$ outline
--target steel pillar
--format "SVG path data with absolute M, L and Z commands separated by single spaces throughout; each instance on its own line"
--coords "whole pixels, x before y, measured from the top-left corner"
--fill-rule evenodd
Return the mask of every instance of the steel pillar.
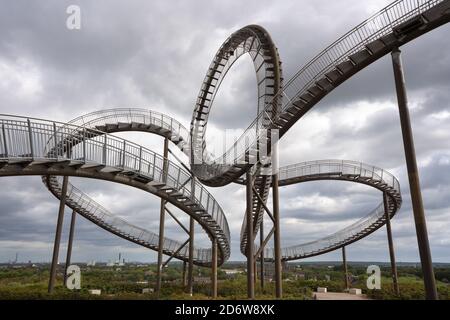
M 274 257 L 275 269 L 275 292 L 276 298 L 282 298 L 282 274 L 281 251 L 280 228 L 279 198 L 278 173 L 277 173 L 272 176 L 272 185 L 273 205 L 274 227 Z M 274 148 L 274 152 L 276 152 L 276 148 Z
M 260 255 L 260 278 L 261 290 L 264 291 L 265 282 L 264 275 L 264 249 L 262 249 Z M 264 219 L 262 218 L 260 226 L 260 246 L 261 248 L 264 244 Z
M 410 189 L 416 232 L 426 294 L 426 299 L 434 300 L 438 299 L 431 255 L 421 192 L 419 176 L 417 165 L 415 149 L 412 130 L 407 102 L 407 96 L 401 58 L 401 51 L 397 48 L 392 51 L 392 58 L 395 82 L 402 134 Z
M 246 208 L 247 246 L 247 291 L 247 295 L 249 299 L 255 299 L 254 284 L 254 263 L 253 228 L 252 198 L 252 194 L 253 192 L 252 187 L 253 181 L 251 173 L 247 171 L 246 176 Z
M 74 232 L 76 217 L 76 212 L 74 209 L 72 212 L 70 228 L 69 235 L 67 251 L 65 267 L 64 279 L 64 283 L 66 283 L 67 277 L 67 269 L 70 265 L 71 261 L 72 247 L 73 242 Z
M 211 280 L 211 286 L 212 284 L 211 291 L 212 289 L 211 295 L 212 299 L 218 298 L 217 297 L 217 240 L 215 237 L 212 241 L 212 253 Z
M 52 262 L 51 266 L 49 283 L 48 288 L 48 292 L 52 294 L 55 285 L 57 269 L 60 244 L 62 229 L 64 216 L 64 212 L 66 199 L 68 180 L 68 176 L 63 176 L 63 181 L 60 200 L 59 211 L 57 220 L 57 224 L 54 243 Z
M 349 287 L 348 269 L 347 267 L 346 252 L 345 247 L 346 246 L 342 247 L 342 256 L 343 260 L 344 276 L 344 281 L 345 287 L 348 291 Z
M 396 263 L 394 247 L 392 235 L 391 224 L 389 215 L 388 204 L 388 197 L 387 193 L 384 193 L 384 198 L 383 196 L 384 204 L 385 216 L 386 222 L 386 226 L 388 242 L 390 258 L 391 266 L 391 274 L 393 282 L 393 286 L 395 294 L 399 296 L 400 290 L 399 292 L 398 277 Z
M 161 199 L 160 208 L 160 213 L 159 236 L 158 250 L 157 263 L 157 271 L 156 284 L 155 293 L 158 298 L 160 293 L 161 287 L 162 277 L 163 255 L 164 239 L 165 217 L 165 208 L 166 200 Z M 167 173 L 168 161 L 167 163 L 168 153 L 168 138 L 164 138 L 164 144 L 163 157 L 164 155 L 163 173 Z
M 190 217 L 189 238 L 189 252 L 188 271 L 187 292 L 188 293 L 192 296 L 193 292 L 193 270 L 194 266 L 193 262 L 194 248 L 194 234 L 195 228 L 194 221 L 193 217 Z
M 187 274 L 186 269 L 187 269 L 187 265 L 186 261 L 183 261 L 183 265 L 182 278 L 182 284 L 183 288 L 186 287 L 187 278 Z

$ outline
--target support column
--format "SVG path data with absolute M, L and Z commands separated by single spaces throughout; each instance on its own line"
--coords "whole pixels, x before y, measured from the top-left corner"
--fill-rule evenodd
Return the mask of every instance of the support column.
M 159 236 L 158 250 L 157 265 L 157 271 L 156 284 L 155 293 L 158 298 L 160 293 L 161 288 L 162 276 L 163 253 L 164 241 L 165 216 L 165 208 L 166 200 L 161 199 L 160 208 L 160 213 Z M 163 178 L 165 181 L 165 173 L 167 173 L 168 164 L 167 160 L 168 156 L 168 138 L 164 138 L 164 146 L 163 155 L 164 159 L 163 168 Z
M 388 204 L 388 198 L 387 193 L 384 193 L 384 206 L 386 223 L 386 227 L 388 240 L 390 259 L 391 265 L 391 269 L 393 284 L 394 291 L 396 295 L 399 295 L 400 291 L 399 290 L 398 279 L 396 263 L 394 247 L 392 235 L 391 224 L 389 215 Z
M 260 255 L 260 278 L 261 290 L 264 291 L 265 280 L 264 277 L 264 249 L 262 249 Z M 262 218 L 260 226 L 260 246 L 261 248 L 264 244 L 264 218 Z
M 407 96 L 401 58 L 401 51 L 397 48 L 392 51 L 392 58 L 398 104 L 403 140 L 406 162 L 407 167 L 413 211 L 417 238 L 426 294 L 426 299 L 434 300 L 438 299 L 430 249 L 423 205 L 414 144 L 409 112 L 407 104 Z
M 76 217 L 76 212 L 74 209 L 72 212 L 70 228 L 68 244 L 67 251 L 65 267 L 64 279 L 64 283 L 66 284 L 67 276 L 67 269 L 70 265 L 71 261 L 72 248 L 74 232 Z
M 343 247 L 342 248 L 343 266 L 344 270 L 344 282 L 346 290 L 350 289 L 349 288 L 348 267 L 347 269 L 347 266 L 346 253 L 345 246 Z
M 183 261 L 183 265 L 182 278 L 182 285 L 184 289 L 186 286 L 187 279 L 187 275 L 186 268 L 187 270 L 187 265 L 186 261 Z
M 281 251 L 280 228 L 279 198 L 278 173 L 277 173 L 272 176 L 272 183 L 273 205 L 274 227 L 274 239 L 275 277 L 275 284 L 276 298 L 282 298 L 282 274 Z M 273 152 L 277 152 L 277 147 L 275 147 Z
M 212 242 L 212 259 L 211 278 L 212 290 L 211 295 L 212 299 L 216 299 L 217 297 L 217 240 L 215 237 Z
M 57 269 L 59 250 L 63 223 L 66 198 L 68 181 L 68 177 L 64 175 L 63 181 L 60 200 L 59 211 L 57 221 L 57 226 L 55 236 L 52 261 L 51 267 L 49 283 L 48 288 L 48 292 L 52 294 L 55 285 Z
M 252 203 L 252 176 L 250 172 L 246 172 L 246 208 L 247 246 L 246 250 L 247 256 L 247 294 L 249 299 L 255 299 L 254 286 L 254 257 L 253 234 L 253 226 Z
M 188 278 L 187 293 L 191 295 L 192 297 L 193 293 L 193 272 L 194 264 L 193 266 L 194 245 L 194 227 L 195 229 L 194 221 L 193 217 L 190 217 L 189 239 L 189 253 L 188 274 Z

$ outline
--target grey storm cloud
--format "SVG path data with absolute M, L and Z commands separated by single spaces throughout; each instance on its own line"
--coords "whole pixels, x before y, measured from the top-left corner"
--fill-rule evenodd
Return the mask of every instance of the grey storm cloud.
M 203 77 L 216 51 L 231 33 L 248 24 L 260 24 L 269 31 L 280 51 L 285 81 L 326 46 L 389 2 L 376 0 L 362 2 L 353 0 L 338 1 L 180 1 L 30 1 L 4 1 L 0 15 L 0 113 L 24 115 L 67 121 L 81 114 L 104 108 L 121 107 L 142 107 L 160 111 L 175 117 L 188 127 Z M 396 175 L 401 184 L 404 202 L 393 222 L 398 261 L 418 260 L 418 256 L 393 80 L 391 60 L 386 56 L 341 85 L 302 118 L 281 140 L 280 150 L 282 165 L 311 160 L 332 158 L 357 160 L 384 168 Z M 450 26 L 446 25 L 402 47 L 415 141 L 434 261 L 450 261 L 450 214 L 450 152 L 448 143 L 450 136 L 450 44 L 447 40 Z M 368 187 L 341 182 L 313 182 L 281 188 L 283 240 L 284 245 L 292 245 L 326 236 L 364 216 L 381 201 L 381 193 Z M 50 260 L 58 202 L 44 187 L 39 177 L 3 178 L 0 196 L 0 262 L 12 259 L 17 251 L 24 260 Z M 256 114 L 256 83 L 253 67 L 247 58 L 236 63 L 223 82 L 211 113 L 209 129 L 244 129 Z M 159 199 L 142 191 L 116 184 L 73 178 L 72 182 L 113 213 L 133 223 L 158 232 Z M 153 252 L 112 235 L 83 218 L 78 217 L 73 260 L 109 260 L 122 251 L 130 260 L 150 261 L 156 257 Z M 232 260 L 244 259 L 239 250 L 239 234 L 245 206 L 244 187 L 233 184 L 220 189 L 208 188 L 222 206 L 227 216 L 232 236 Z M 388 260 L 386 237 L 383 228 L 348 248 L 349 260 Z M 65 27 L 67 5 L 80 5 L 82 21 L 81 30 L 71 31 Z M 149 135 L 122 135 L 147 146 L 161 148 L 159 140 Z M 168 218 L 166 235 L 182 242 L 186 238 L 174 221 Z M 197 245 L 209 246 L 207 237 L 198 229 Z M 340 259 L 340 252 L 334 252 L 313 259 L 320 260 Z M 66 212 L 63 245 L 65 249 L 70 212 Z M 175 214 L 186 224 L 189 217 L 174 208 Z

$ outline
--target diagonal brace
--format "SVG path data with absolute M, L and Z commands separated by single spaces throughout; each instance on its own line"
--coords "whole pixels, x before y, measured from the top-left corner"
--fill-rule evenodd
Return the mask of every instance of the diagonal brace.
M 264 240 L 262 244 L 258 249 L 258 250 L 255 255 L 255 260 L 260 255 L 262 250 L 264 249 L 274 232 L 275 228 L 273 226 L 271 230 L 268 234 Z
M 189 233 L 189 231 L 179 220 L 167 207 L 166 205 L 165 208 L 166 211 L 178 224 L 188 235 Z
M 189 239 L 187 239 L 171 256 L 163 263 L 162 268 L 166 267 L 167 264 L 171 261 L 173 257 L 177 254 L 189 243 Z
M 270 218 L 271 218 L 272 222 L 275 222 L 275 220 L 271 212 L 268 208 L 259 194 L 254 186 L 252 186 L 254 194 L 256 195 L 259 201 L 263 207 Z

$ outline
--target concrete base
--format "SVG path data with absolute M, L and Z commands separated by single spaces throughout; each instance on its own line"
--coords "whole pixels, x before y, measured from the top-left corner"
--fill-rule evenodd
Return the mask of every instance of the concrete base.
M 92 290 L 88 290 L 89 294 L 96 295 L 101 295 L 101 290 L 99 289 L 90 289 Z
M 317 289 L 317 293 L 327 293 L 327 288 L 325 287 L 318 287 Z
M 143 294 L 153 293 L 154 291 L 154 289 L 152 288 L 143 288 L 142 291 Z
M 362 294 L 362 290 L 360 289 L 355 288 L 351 288 L 350 290 L 349 288 L 349 294 L 357 295 L 361 295 Z
M 318 300 L 370 300 L 365 294 L 357 295 L 346 293 L 340 293 L 328 292 L 326 293 L 313 293 L 313 299 Z

